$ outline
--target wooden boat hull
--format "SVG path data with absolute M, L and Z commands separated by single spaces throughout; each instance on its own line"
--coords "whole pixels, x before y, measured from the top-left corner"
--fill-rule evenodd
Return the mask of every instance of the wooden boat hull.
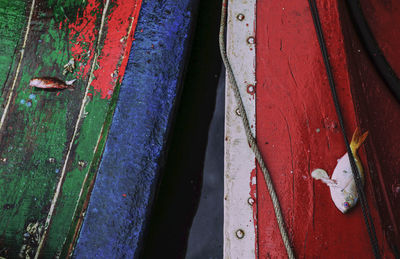
M 333 205 L 328 186 L 311 178 L 311 172 L 317 168 L 323 168 L 331 175 L 340 157 L 346 152 L 328 82 L 327 75 L 307 1 L 258 1 L 256 5 L 256 59 L 255 66 L 256 74 L 255 113 L 251 105 L 247 106 L 250 118 L 255 115 L 256 138 L 276 188 L 293 248 L 298 258 L 372 258 L 373 254 L 360 205 L 344 215 Z M 365 190 L 376 230 L 381 256 L 385 258 L 394 258 L 399 252 L 398 216 L 400 212 L 398 183 L 400 179 L 397 170 L 400 159 L 399 146 L 400 106 L 370 60 L 353 25 L 346 5 L 339 1 L 316 1 L 332 67 L 340 104 L 344 115 L 347 137 L 350 138 L 356 126 L 369 131 L 367 141 L 359 152 L 365 171 Z M 247 244 L 245 239 L 254 239 L 246 248 L 254 251 L 253 256 L 261 258 L 284 258 L 286 254 L 277 224 L 262 172 L 255 164 L 239 174 L 235 173 L 240 168 L 229 165 L 243 163 L 226 156 L 226 196 L 228 200 L 235 194 L 231 190 L 235 185 L 234 175 L 243 180 L 243 188 L 254 201 L 251 205 L 254 213 L 234 224 L 235 215 L 226 214 L 225 242 L 232 244 L 225 247 L 225 255 L 233 256 L 241 252 L 233 244 Z M 393 1 L 385 4 L 378 1 L 363 1 L 363 6 L 370 17 L 378 21 L 380 16 L 386 16 L 381 23 L 370 21 L 385 52 L 397 73 L 399 58 L 396 39 L 390 40 L 390 36 L 399 31 L 397 24 L 400 18 L 397 12 L 398 4 Z M 231 131 L 226 131 L 228 154 L 244 135 L 234 136 Z M 241 126 L 241 121 L 234 119 L 234 110 L 228 110 L 226 128 Z M 244 38 L 232 43 L 231 58 L 237 63 L 233 56 L 238 49 L 246 44 Z M 231 205 L 234 201 L 225 202 L 225 212 L 235 206 L 247 211 L 248 204 L 242 202 Z M 231 14 L 230 22 L 233 29 L 228 34 L 235 34 L 235 28 L 239 28 L 241 21 Z M 241 70 L 235 70 L 239 77 L 239 86 L 245 87 L 247 78 L 240 78 Z M 243 238 L 237 238 L 238 229 L 247 229 Z M 243 225 L 247 220 L 253 224 L 253 229 Z M 243 91 L 242 95 L 246 100 L 249 94 Z M 389 21 L 396 26 L 388 26 Z M 252 178 L 256 171 L 256 180 Z
M 0 248 L 0 258 L 47 258 L 62 257 L 91 258 L 96 255 L 101 258 L 128 257 L 136 255 L 145 231 L 165 154 L 171 125 L 180 93 L 194 16 L 197 4 L 192 0 L 145 2 L 139 0 L 119 1 L 43 1 L 34 0 L 28 1 L 0 2 L 0 34 L 4 36 L 0 43 L 0 71 L 2 79 L 0 105 Z M 28 86 L 31 77 L 56 77 L 64 81 L 76 78 L 73 91 L 33 89 Z M 70 73 L 65 73 L 64 66 L 73 56 L 76 65 Z

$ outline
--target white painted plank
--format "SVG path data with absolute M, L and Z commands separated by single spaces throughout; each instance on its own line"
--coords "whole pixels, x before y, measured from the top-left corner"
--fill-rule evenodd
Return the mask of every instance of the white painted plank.
M 256 239 L 255 208 L 256 204 L 250 205 L 255 198 L 251 190 L 256 188 L 255 167 L 255 158 L 248 144 L 241 118 L 238 114 L 236 101 L 228 79 L 227 80 L 225 98 L 225 169 L 224 192 L 224 258 L 255 258 L 257 253 Z M 251 93 L 251 85 L 255 85 L 255 18 L 256 0 L 235 0 L 228 3 L 227 38 L 227 53 L 239 87 L 249 121 L 255 135 L 255 93 Z

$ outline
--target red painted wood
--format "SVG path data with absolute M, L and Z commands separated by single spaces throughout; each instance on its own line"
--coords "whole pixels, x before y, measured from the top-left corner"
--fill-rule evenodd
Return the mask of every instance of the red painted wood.
M 104 46 L 103 55 L 99 55 L 99 65 L 101 69 L 94 72 L 95 78 L 92 83 L 94 94 L 100 94 L 102 99 L 103 98 L 111 99 L 115 85 L 118 80 L 121 82 L 124 73 L 132 43 L 134 39 L 134 31 L 137 23 L 141 4 L 141 0 L 126 0 L 113 6 L 110 11 L 107 24 L 108 28 L 113 28 L 113 30 L 109 30 L 104 41 Z M 121 48 L 121 46 L 125 46 L 125 48 Z M 118 64 L 116 69 L 115 64 Z
M 122 2 L 115 2 L 110 9 L 106 22 L 105 37 L 103 43 L 103 50 L 97 60 L 100 69 L 95 70 L 93 79 L 89 95 L 93 95 L 100 94 L 102 99 L 110 99 L 117 81 L 121 81 L 124 74 L 129 52 L 134 38 L 134 32 L 137 22 L 141 4 L 141 0 L 127 0 Z M 88 55 L 92 61 L 95 53 L 93 51 L 89 52 L 95 43 L 95 35 L 93 35 L 93 28 L 98 17 L 91 14 L 101 9 L 100 2 L 94 0 L 90 0 L 84 12 L 82 17 L 77 16 L 77 22 L 68 25 L 69 29 L 69 36 L 70 40 L 75 38 L 78 40 L 74 43 L 70 41 L 72 54 L 78 64 L 84 55 Z M 77 77 L 83 77 L 87 76 L 92 66 L 81 66 L 79 71 Z M 62 21 L 58 27 L 62 28 Z
M 291 239 L 298 258 L 371 258 L 373 255 L 361 210 L 360 204 L 345 216 L 333 205 L 327 185 L 311 179 L 311 171 L 316 168 L 322 168 L 332 173 L 337 161 L 345 152 L 344 142 L 339 127 L 321 54 L 307 1 L 288 1 L 257 1 L 257 60 L 256 64 L 257 92 L 256 110 L 257 126 L 257 140 L 276 187 Z M 364 112 L 353 99 L 358 100 L 362 97 L 352 95 L 359 94 L 350 87 L 354 81 L 349 72 L 348 54 L 345 50 L 345 39 L 342 32 L 347 25 L 343 23 L 336 0 L 317 1 L 340 102 L 345 119 L 348 138 L 350 138 L 357 124 L 360 112 Z M 260 170 L 257 170 L 258 236 L 259 258 L 285 258 L 285 253 L 269 196 Z M 363 161 L 367 181 L 365 188 L 377 232 L 380 247 L 385 258 L 392 258 L 383 230 L 373 189 L 375 187 L 370 176 L 363 147 L 359 152 Z M 360 123 L 361 130 L 371 130 L 371 135 L 367 140 L 366 148 L 374 147 L 377 133 L 369 128 L 368 124 Z
M 396 35 L 400 35 L 400 14 L 400 1 L 394 0 L 364 0 L 360 2 L 364 15 L 373 34 L 385 56 L 398 75 L 400 75 L 400 38 Z
M 400 105 L 392 95 L 378 74 L 376 73 L 354 31 L 351 27 L 345 27 L 343 31 L 348 52 L 348 59 L 351 77 L 354 100 L 361 126 L 368 129 L 370 133 L 370 141 L 366 147 L 366 151 L 371 174 L 371 179 L 380 214 L 385 235 L 390 244 L 395 244 L 400 250 L 400 176 L 399 172 L 400 162 Z M 369 0 L 361 2 L 364 9 L 364 14 L 372 31 L 380 47 L 398 76 L 400 74 L 400 38 L 392 36 L 400 34 L 400 1 L 381 1 Z M 348 22 L 349 18 L 342 11 L 343 23 Z M 361 49 L 360 53 L 352 51 L 350 49 Z

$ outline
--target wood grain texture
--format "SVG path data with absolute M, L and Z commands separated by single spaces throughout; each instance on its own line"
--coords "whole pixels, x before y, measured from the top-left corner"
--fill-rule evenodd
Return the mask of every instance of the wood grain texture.
M 190 48 L 190 44 L 197 7 L 197 1 L 189 0 L 163 0 L 159 1 L 144 1 L 141 9 L 131 53 L 121 87 L 121 91 L 101 164 L 80 236 L 74 251 L 74 258 L 154 258 L 140 255 L 144 244 L 154 207 L 154 202 L 162 175 L 171 131 L 182 87 L 182 82 Z M 157 249 L 164 257 L 168 257 L 168 251 Z
M 41 257 L 51 257 L 60 254 L 69 232 L 75 232 L 73 215 L 79 215 L 89 187 L 87 183 L 94 177 L 103 149 L 107 131 L 111 121 L 107 116 L 114 110 L 116 98 L 110 100 L 114 88 L 122 78 L 125 64 L 123 61 L 129 51 L 134 29 L 132 16 L 136 14 L 135 9 L 140 8 L 140 1 L 99 1 L 47 1 L 43 0 L 17 5 L 18 2 L 12 4 L 13 10 L 19 8 L 15 19 L 22 19 L 14 28 L 15 32 L 10 39 L 15 38 L 14 43 L 5 44 L 7 40 L 0 41 L 0 49 L 12 48 L 15 44 L 15 55 L 10 62 L 9 69 L 0 69 L 3 74 L 5 70 L 9 75 L 1 86 L 4 122 L 0 135 L 0 187 L 0 203 L 2 210 L 0 216 L 0 256 L 11 257 L 40 255 L 36 248 L 41 244 Z M 31 77 L 52 76 L 64 80 L 77 79 L 74 91 L 46 91 L 29 88 L 28 83 Z M 74 56 L 77 67 L 73 73 L 63 75 L 64 66 Z M 12 2 L 0 5 L 0 11 L 12 15 L 9 10 Z M 0 54 L 3 60 L 13 54 L 5 51 Z M 26 46 L 22 51 L 21 42 L 27 36 Z M 10 99 L 8 111 L 4 111 L 4 105 Z M 18 61 L 21 60 L 20 71 L 16 74 Z M 28 16 L 32 11 L 32 18 L 29 24 Z M 12 89 L 14 79 L 16 83 Z
M 396 256 L 400 258 L 400 176 L 398 168 L 400 167 L 400 104 L 394 97 L 382 78 L 373 66 L 363 45 L 360 41 L 354 28 L 346 26 L 343 32 L 346 44 L 345 48 L 348 54 L 347 58 L 350 69 L 352 89 L 352 93 L 360 125 L 369 130 L 371 139 L 366 148 L 367 160 L 371 175 L 371 184 L 373 188 L 373 193 L 376 199 L 385 237 L 392 251 Z M 392 36 L 400 34 L 400 2 L 394 1 L 381 1 L 370 0 L 362 2 L 363 11 L 368 23 L 379 46 L 398 77 L 400 74 L 400 39 Z M 351 20 L 347 13 L 342 11 L 341 16 L 342 23 L 347 23 Z M 346 7 L 339 5 L 342 10 Z
M 307 1 L 258 1 L 257 6 L 257 61 L 256 65 L 257 91 L 256 110 L 257 124 L 257 139 L 277 190 L 288 230 L 297 258 L 372 258 L 373 254 L 359 204 L 345 216 L 333 205 L 328 188 L 324 184 L 314 181 L 311 177 L 312 169 L 323 168 L 331 175 L 338 159 L 346 152 L 330 91 L 326 73 Z M 338 1 L 331 1 L 317 1 L 320 16 L 340 103 L 344 116 L 347 137 L 350 138 L 355 128 L 361 124 L 362 131 L 371 129 L 365 121 L 360 118 L 374 109 L 371 103 L 361 109 L 356 100 L 365 98 L 365 94 L 358 90 L 354 93 L 353 88 L 363 86 L 354 84 L 349 69 L 348 57 L 353 50 L 345 47 L 345 40 L 350 47 L 353 43 L 342 33 L 350 24 L 342 21 L 341 12 L 346 10 L 338 8 Z M 266 186 L 262 180 L 262 171 L 258 170 L 257 192 L 258 212 L 257 217 L 259 258 L 283 258 L 285 253 Z M 365 170 L 366 180 L 365 190 L 376 228 L 380 249 L 384 258 L 394 258 L 385 237 L 374 191 L 376 177 L 370 166 L 370 157 L 366 158 L 364 151 L 378 145 L 376 132 L 370 131 L 370 135 L 360 153 Z M 378 96 L 383 104 L 387 95 Z M 368 66 L 363 61 L 359 66 Z
M 238 105 L 234 93 L 232 83 L 227 75 L 225 91 L 225 138 L 224 161 L 224 245 L 223 252 L 224 258 L 253 258 L 257 253 L 257 235 L 256 220 L 254 215 L 257 210 L 255 203 L 251 204 L 248 199 L 256 199 L 256 162 L 254 154 L 249 145 L 243 125 L 242 117 L 238 115 Z M 255 36 L 256 20 L 256 1 L 246 1 L 234 1 L 229 5 L 227 17 L 227 36 L 226 41 L 227 55 L 239 87 L 245 110 L 253 134 L 256 138 L 255 119 L 256 93 L 247 91 L 249 85 L 255 86 L 255 64 L 256 56 L 254 43 L 249 44 L 248 39 Z M 242 238 L 238 238 L 238 233 L 244 233 Z M 239 13 L 243 16 L 241 20 L 237 18 Z

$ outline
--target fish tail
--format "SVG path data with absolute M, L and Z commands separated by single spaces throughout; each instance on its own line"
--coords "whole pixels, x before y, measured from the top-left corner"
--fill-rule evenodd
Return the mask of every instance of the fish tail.
M 368 135 L 368 131 L 362 134 L 361 133 L 360 129 L 357 127 L 354 133 L 351 141 L 350 146 L 351 149 L 353 154 L 355 155 L 357 151 L 362 144 L 365 140 Z
M 335 181 L 335 180 L 330 179 L 326 171 L 318 168 L 319 169 L 315 169 L 312 173 L 312 177 L 317 180 L 321 180 L 324 183 L 331 187 L 331 186 L 333 187 L 337 185 Z
M 78 79 L 72 79 L 74 80 L 67 81 L 64 83 L 68 86 L 73 87 L 73 83 Z
M 312 172 L 312 177 L 317 180 L 320 180 L 326 178 L 324 179 L 329 179 L 329 177 L 326 171 L 322 169 L 318 169 L 320 168 L 316 169 Z

